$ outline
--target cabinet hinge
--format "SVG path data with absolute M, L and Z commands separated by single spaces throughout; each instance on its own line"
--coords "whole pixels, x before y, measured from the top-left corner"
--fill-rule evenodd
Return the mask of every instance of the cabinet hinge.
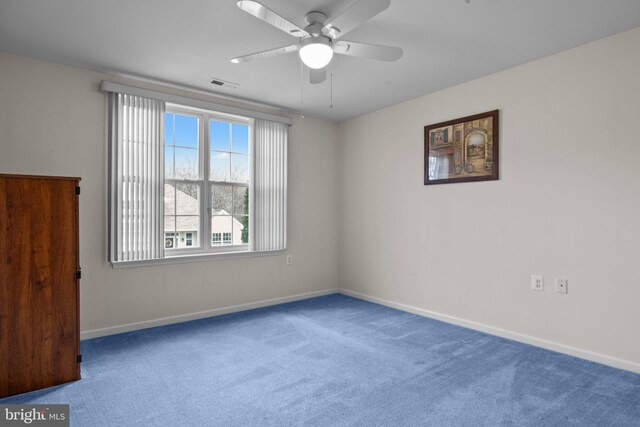
M 78 270 L 76 273 L 76 279 L 78 279 L 78 280 L 82 278 L 82 275 L 81 270 Z
M 81 188 L 80 186 L 76 186 L 76 189 L 75 190 L 77 195 L 80 195 L 81 193 Z
M 82 363 L 82 356 L 83 355 L 79 354 L 77 356 L 77 363 Z

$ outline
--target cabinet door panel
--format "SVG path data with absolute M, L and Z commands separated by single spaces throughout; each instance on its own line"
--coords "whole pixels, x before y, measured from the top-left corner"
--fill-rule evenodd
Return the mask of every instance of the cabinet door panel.
M 79 379 L 79 366 L 77 359 L 79 348 L 78 301 L 78 282 L 76 276 L 78 265 L 78 229 L 76 181 L 59 179 L 9 178 L 0 177 L 0 290 L 0 397 L 21 393 Z

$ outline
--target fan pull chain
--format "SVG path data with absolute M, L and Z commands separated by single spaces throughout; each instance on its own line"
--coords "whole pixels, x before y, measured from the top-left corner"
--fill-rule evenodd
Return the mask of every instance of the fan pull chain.
M 333 66 L 331 62 L 329 66 L 330 78 L 330 103 L 329 108 L 331 108 L 332 109 L 334 105 L 333 104 Z
M 301 69 L 300 77 L 301 75 L 300 84 L 300 120 L 304 120 L 303 107 L 303 100 L 304 80 L 304 65 L 301 59 L 300 61 L 300 71 Z

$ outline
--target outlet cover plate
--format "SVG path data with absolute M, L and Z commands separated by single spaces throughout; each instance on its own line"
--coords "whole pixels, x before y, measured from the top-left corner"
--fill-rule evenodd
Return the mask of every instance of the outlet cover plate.
M 532 275 L 531 278 L 531 286 L 532 290 L 539 291 L 544 291 L 544 277 L 541 275 Z

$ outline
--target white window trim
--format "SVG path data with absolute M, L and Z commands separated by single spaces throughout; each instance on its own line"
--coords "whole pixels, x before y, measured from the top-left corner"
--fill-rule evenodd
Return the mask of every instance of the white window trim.
M 276 256 L 285 253 L 287 249 L 271 251 L 230 251 L 234 246 L 224 246 L 226 252 L 210 253 L 203 253 L 197 254 L 172 256 L 161 259 L 157 259 L 136 261 L 130 261 L 112 262 L 112 268 L 117 269 L 136 267 L 140 267 L 156 265 L 160 265 L 202 262 L 221 260 L 238 259 L 268 256 Z

